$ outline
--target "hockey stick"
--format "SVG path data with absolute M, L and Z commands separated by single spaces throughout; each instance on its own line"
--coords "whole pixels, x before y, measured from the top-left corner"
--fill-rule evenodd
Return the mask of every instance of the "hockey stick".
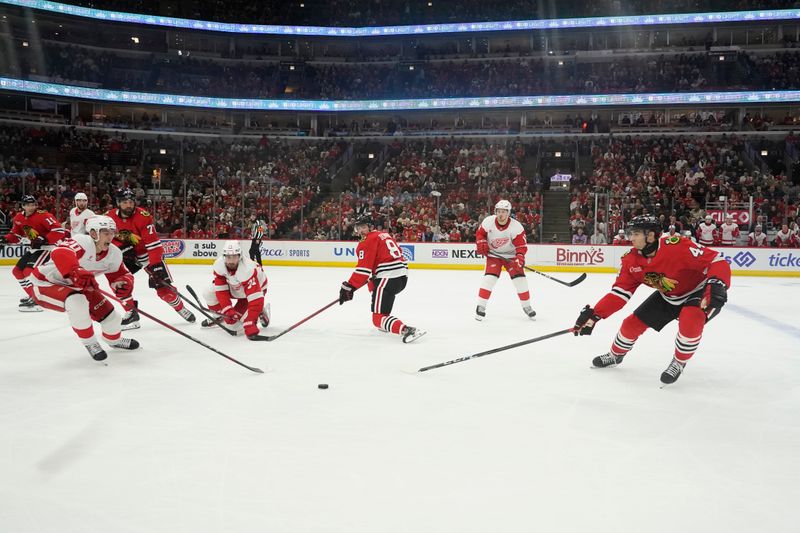
M 262 369 L 245 364 L 232 357 L 209 345 L 185 333 L 137 307 L 137 312 L 164 327 L 196 343 L 249 370 L 256 373 L 263 373 Z M 99 293 L 121 304 L 123 302 L 115 296 L 99 288 L 95 288 Z M 59 285 L 74 288 L 74 287 L 59 284 Z
M 280 337 L 296 328 L 302 324 L 326 310 L 339 302 L 339 298 L 326 305 L 293 325 L 281 332 L 276 335 L 270 336 L 265 336 L 264 339 L 268 341 L 272 341 Z
M 177 294 L 187 303 L 193 307 L 209 320 L 231 335 L 233 336 L 237 336 L 237 332 L 225 326 L 223 316 L 216 312 L 202 306 L 202 305 L 194 290 L 187 284 L 186 288 L 194 299 L 197 301 L 197 305 L 183 295 L 173 286 L 166 284 L 168 286 L 174 289 Z M 218 315 L 216 318 L 212 317 L 210 313 L 214 313 Z
M 577 278 L 571 282 L 565 282 L 526 265 L 524 268 L 529 271 L 536 273 L 544 277 L 568 287 L 572 287 L 580 283 L 586 279 L 587 275 L 586 273 L 583 273 Z
M 425 367 L 419 369 L 417 372 L 422 372 L 466 361 L 472 359 L 484 356 L 530 344 L 573 332 L 574 327 L 567 329 L 512 344 L 503 346 L 493 349 L 467 356 Z

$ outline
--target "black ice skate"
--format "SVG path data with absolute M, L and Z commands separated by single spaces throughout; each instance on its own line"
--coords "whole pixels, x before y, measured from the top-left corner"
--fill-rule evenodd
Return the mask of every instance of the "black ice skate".
M 112 347 L 127 350 L 134 350 L 139 348 L 140 344 L 136 340 L 128 338 L 120 338 L 115 341 L 111 342 L 109 340 L 108 344 Z
M 32 298 L 28 297 L 21 300 L 17 309 L 21 312 L 40 312 L 44 310 L 38 305 L 36 303 Z
M 623 360 L 624 356 L 616 356 L 609 352 L 594 358 L 592 362 L 593 366 L 598 368 L 602 368 L 607 367 L 613 365 L 615 366 L 620 364 Z
M 122 319 L 121 324 L 121 330 L 127 330 L 136 329 L 140 328 L 140 318 L 138 313 L 136 309 L 132 309 L 125 314 Z
M 404 326 L 404 328 L 401 333 L 403 343 L 409 343 L 413 342 L 419 338 L 427 333 L 427 331 L 416 328 L 408 326 Z
M 485 318 L 486 314 L 486 307 L 484 306 L 478 305 L 476 308 L 476 312 L 475 319 L 479 321 L 481 321 Z
M 522 308 L 523 312 L 532 320 L 534 320 L 536 315 L 536 313 L 530 306 L 526 306 Z
M 84 345 L 91 356 L 95 361 L 102 361 L 107 358 L 107 354 L 98 342 L 95 341 L 90 344 Z
M 177 311 L 180 316 L 188 322 L 191 323 L 195 323 L 196 321 L 196 317 L 188 308 L 184 307 L 181 310 Z
M 675 359 L 673 359 L 670 364 L 667 368 L 661 375 L 661 382 L 666 385 L 672 384 L 677 381 L 680 376 L 685 368 L 685 364 Z

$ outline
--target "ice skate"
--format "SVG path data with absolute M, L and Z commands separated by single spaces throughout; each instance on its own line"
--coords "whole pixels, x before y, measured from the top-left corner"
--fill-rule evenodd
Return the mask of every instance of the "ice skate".
M 21 300 L 17 310 L 21 312 L 40 312 L 44 310 L 38 305 L 36 303 L 32 298 L 28 297 Z
M 484 306 L 479 305 L 476 307 L 475 318 L 476 320 L 481 321 L 485 318 L 486 314 L 486 307 Z
M 139 348 L 140 344 L 136 340 L 128 338 L 124 338 L 120 337 L 120 338 L 112 342 L 108 342 L 109 346 L 126 350 L 134 350 Z
M 180 316 L 188 322 L 191 323 L 195 323 L 196 319 L 195 315 L 186 307 L 183 307 L 183 308 L 178 311 L 177 311 Z
M 127 330 L 136 329 L 140 328 L 140 318 L 138 313 L 136 309 L 132 309 L 123 316 L 121 323 L 121 330 Z
M 673 358 L 670 364 L 661 375 L 660 380 L 665 385 L 670 385 L 677 381 L 680 376 L 685 368 L 685 364 Z
M 609 352 L 594 358 L 592 362 L 593 366 L 597 368 L 602 368 L 610 366 L 615 366 L 621 364 L 623 360 L 624 356 L 616 356 Z
M 413 342 L 427 333 L 425 330 L 420 329 L 413 327 L 405 326 L 401 333 L 403 343 L 409 343 Z
M 528 319 L 534 320 L 536 315 L 536 313 L 530 306 L 526 306 L 522 308 L 523 312 L 530 318 Z
M 96 361 L 102 361 L 107 358 L 107 354 L 98 342 L 95 341 L 90 344 L 84 345 L 92 358 Z
M 264 328 L 268 327 L 271 317 L 271 313 L 270 304 L 266 303 L 259 317 L 261 326 Z

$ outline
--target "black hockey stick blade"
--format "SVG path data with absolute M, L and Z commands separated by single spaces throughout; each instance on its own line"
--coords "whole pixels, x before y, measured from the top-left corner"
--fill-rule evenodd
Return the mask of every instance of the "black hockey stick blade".
M 417 372 L 423 372 L 434 369 L 443 367 L 473 359 L 530 344 L 573 332 L 574 328 L 567 328 L 569 329 L 562 330 L 538 337 L 503 346 L 474 354 L 467 356 L 420 368 Z
M 571 287 L 575 286 L 582 282 L 586 279 L 587 275 L 586 273 L 582 273 L 579 277 L 574 280 L 570 282 L 566 282 L 551 276 L 533 268 L 526 265 L 524 268 L 529 271 L 536 273 L 546 278 L 558 283 L 566 286 Z

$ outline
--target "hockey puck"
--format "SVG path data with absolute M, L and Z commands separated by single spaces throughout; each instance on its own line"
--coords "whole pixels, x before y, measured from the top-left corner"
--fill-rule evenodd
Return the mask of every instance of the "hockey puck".
M 318 384 L 318 388 L 321 389 L 328 389 L 328 384 Z

